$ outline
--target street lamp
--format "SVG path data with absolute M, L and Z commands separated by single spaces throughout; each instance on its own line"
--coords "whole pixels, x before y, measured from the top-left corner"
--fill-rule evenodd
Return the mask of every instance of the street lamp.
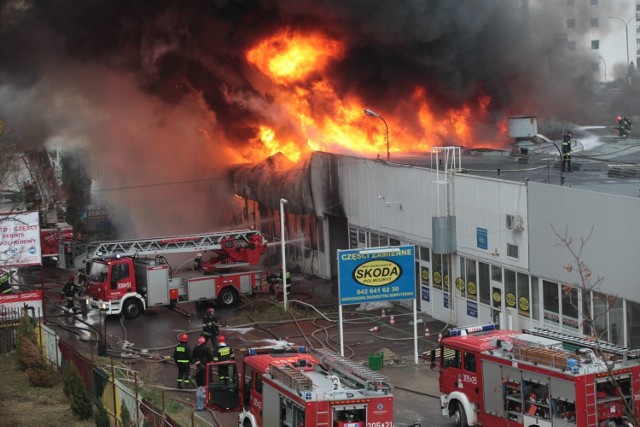
M 636 19 L 636 18 L 635 14 L 634 16 L 629 19 L 629 20 L 625 21 L 622 19 L 617 17 L 613 17 L 609 16 L 608 18 L 610 19 L 614 19 L 618 20 L 623 23 L 625 27 L 626 47 L 627 67 L 629 64 L 629 48 L 628 29 L 628 25 L 632 20 Z
M 284 205 L 288 203 L 287 199 L 281 198 L 280 201 L 280 216 L 281 238 L 281 246 L 282 268 L 282 275 L 283 297 L 284 309 L 286 312 L 288 308 L 287 299 L 287 282 L 286 265 L 285 242 L 284 219 Z
M 389 146 L 389 131 L 387 123 L 382 116 L 372 110 L 368 109 L 364 109 L 365 116 L 366 115 L 372 117 L 376 117 L 381 119 L 384 122 L 386 130 L 386 135 L 385 140 L 386 138 L 387 154 L 387 161 L 388 163 L 390 159 Z
M 606 62 L 603 57 L 599 55 L 598 57 L 601 59 L 604 65 L 604 80 L 606 84 L 607 78 L 607 67 Z
M 98 343 L 98 355 L 105 357 L 107 356 L 106 330 L 106 317 L 107 307 L 105 303 L 101 303 L 99 309 L 100 315 L 101 331 L 101 335 L 100 339 Z

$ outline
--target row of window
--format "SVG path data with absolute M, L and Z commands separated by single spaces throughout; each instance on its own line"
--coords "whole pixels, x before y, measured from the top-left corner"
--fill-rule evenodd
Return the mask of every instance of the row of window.
M 416 262 L 419 267 L 416 272 L 417 284 L 448 292 L 455 292 L 459 296 L 499 311 L 504 307 L 515 309 L 520 317 L 531 319 L 554 329 L 562 329 L 595 336 L 618 345 L 624 345 L 634 348 L 640 348 L 640 303 L 625 300 L 588 289 L 582 289 L 543 279 L 496 265 L 464 257 L 458 257 L 458 267 L 455 280 L 451 281 L 450 257 L 446 255 L 432 254 L 429 247 L 416 246 Z M 349 228 L 350 248 L 386 246 L 398 246 L 402 244 L 400 240 L 359 229 Z M 451 289 L 452 284 L 456 290 Z

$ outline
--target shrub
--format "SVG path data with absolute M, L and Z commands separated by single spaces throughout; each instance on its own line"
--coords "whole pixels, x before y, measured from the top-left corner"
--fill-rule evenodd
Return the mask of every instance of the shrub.
M 31 319 L 28 314 L 28 310 L 24 309 L 22 313 L 20 321 L 17 332 L 20 337 L 24 337 L 33 343 L 37 343 L 37 338 L 35 333 L 35 329 Z
M 52 387 L 58 383 L 58 376 L 52 367 L 46 363 L 30 368 L 25 371 L 30 382 L 33 386 L 44 387 Z
M 18 350 L 19 352 L 19 363 L 23 370 L 40 366 L 46 364 L 40 351 L 36 346 L 29 338 L 25 336 L 21 336 L 19 340 Z
M 96 404 L 96 408 L 94 416 L 96 427 L 110 427 L 110 420 L 109 415 L 106 410 L 103 403 L 100 399 L 97 399 L 95 403 Z
M 70 363 L 65 371 L 65 377 L 63 385 L 63 390 L 70 398 L 72 411 L 81 419 L 86 419 L 92 416 L 93 406 L 76 366 Z
M 135 425 L 133 421 L 132 423 L 131 415 L 128 408 L 125 403 L 123 399 L 121 402 L 121 415 L 120 413 L 121 425 L 123 427 L 134 427 Z

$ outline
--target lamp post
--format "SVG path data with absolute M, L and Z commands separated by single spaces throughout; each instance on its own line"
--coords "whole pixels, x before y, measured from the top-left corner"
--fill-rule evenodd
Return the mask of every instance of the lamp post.
M 386 132 L 385 141 L 386 139 L 387 155 L 387 161 L 388 163 L 390 159 L 389 140 L 389 131 L 387 123 L 382 116 L 372 110 L 368 109 L 364 109 L 365 116 L 366 115 L 372 117 L 376 117 L 381 119 L 385 125 Z
M 285 245 L 284 216 L 284 205 L 288 203 L 287 199 L 281 198 L 280 201 L 280 216 L 281 238 L 281 246 L 282 268 L 282 276 L 283 296 L 284 310 L 287 311 L 288 310 L 287 297 L 287 279 L 286 260 Z
M 632 20 L 636 19 L 636 18 L 635 14 L 634 16 L 629 19 L 629 20 L 625 21 L 622 19 L 617 17 L 613 17 L 609 16 L 608 18 L 610 19 L 614 19 L 618 20 L 624 24 L 625 28 L 626 48 L 627 67 L 628 65 L 629 67 L 629 46 L 628 29 L 628 25 Z
M 604 65 L 604 80 L 606 84 L 607 78 L 607 67 L 606 62 L 603 57 L 599 55 L 598 57 L 601 59 Z
M 98 355 L 103 357 L 107 356 L 106 333 L 106 314 L 107 308 L 105 303 L 102 303 L 99 308 L 100 316 L 101 330 L 100 339 L 98 343 Z

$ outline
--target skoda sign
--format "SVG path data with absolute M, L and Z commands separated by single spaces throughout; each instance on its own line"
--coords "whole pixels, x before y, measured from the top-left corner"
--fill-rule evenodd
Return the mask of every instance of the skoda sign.
M 351 250 L 338 250 L 340 305 L 358 304 L 367 302 L 409 299 L 415 298 L 415 246 L 400 246 L 398 247 L 370 248 Z

